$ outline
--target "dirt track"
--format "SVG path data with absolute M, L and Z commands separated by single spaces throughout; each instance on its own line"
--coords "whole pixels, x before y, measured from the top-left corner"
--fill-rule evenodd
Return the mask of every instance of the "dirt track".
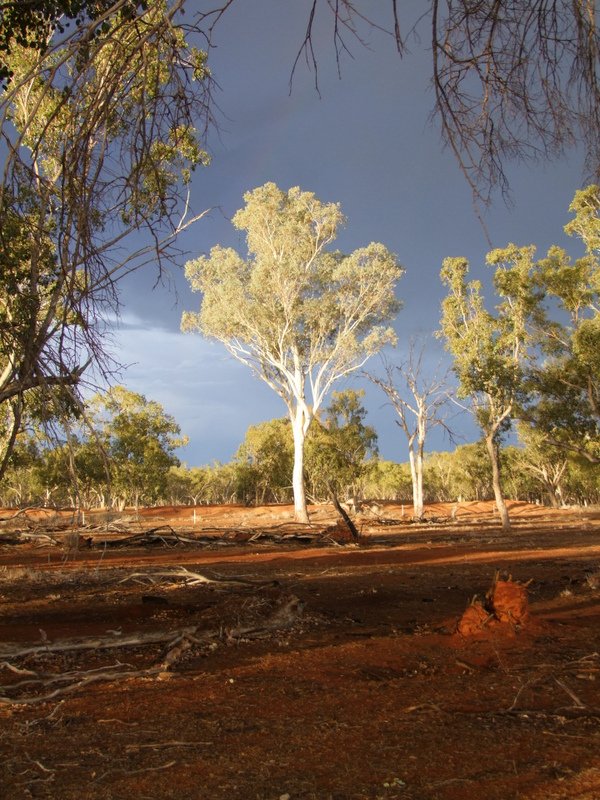
M 451 520 L 451 507 L 428 508 L 431 525 L 409 525 L 399 506 L 385 507 L 386 526 L 368 517 L 360 520 L 364 535 L 359 546 L 263 540 L 243 543 L 244 531 L 277 530 L 289 522 L 290 508 L 210 508 L 191 526 L 190 510 L 150 511 L 131 524 L 140 531 L 161 524 L 196 535 L 210 526 L 214 542 L 202 549 L 192 545 L 138 549 L 67 549 L 61 546 L 7 545 L 0 548 L 0 630 L 1 694 L 14 701 L 0 704 L 0 798 L 203 798 L 322 800 L 410 798 L 414 800 L 600 798 L 600 517 L 592 513 L 556 512 L 520 504 L 513 508 L 514 532 L 502 534 L 488 504 L 465 504 Z M 526 625 L 492 624 L 468 639 L 455 634 L 456 623 L 473 595 L 484 595 L 498 568 L 529 584 L 530 618 Z M 149 636 L 166 631 L 165 641 L 104 649 L 52 651 L 53 645 L 74 637 L 103 639 Z M 180 578 L 157 574 L 181 567 L 217 581 L 190 586 Z M 316 530 L 334 522 L 331 509 L 320 507 L 313 514 Z M 26 523 L 35 533 L 58 522 L 48 518 Z M 185 629 L 194 633 L 176 645 L 168 637 Z M 16 656 L 27 644 L 39 646 L 41 652 Z M 237 532 L 227 545 L 222 543 L 225 529 Z M 107 679 L 89 681 L 92 668 Z

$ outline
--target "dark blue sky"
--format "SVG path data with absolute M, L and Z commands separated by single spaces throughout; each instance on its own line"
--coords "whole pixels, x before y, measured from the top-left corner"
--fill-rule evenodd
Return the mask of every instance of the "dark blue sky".
M 182 310 L 198 308 L 200 298 L 189 291 L 182 270 L 185 260 L 209 251 L 216 243 L 243 249 L 244 241 L 228 220 L 243 203 L 242 193 L 272 180 L 285 190 L 296 185 L 326 201 L 340 202 L 348 221 L 335 246 L 347 252 L 377 240 L 396 253 L 406 272 L 397 289 L 404 306 L 395 323 L 399 341 L 395 359 L 404 360 L 410 336 L 429 337 L 437 329 L 443 289 L 438 274 L 445 256 L 467 256 L 474 278 L 489 278 L 484 262 L 490 244 L 472 206 L 471 193 L 450 152 L 442 148 L 437 122 L 429 120 L 433 101 L 427 26 L 421 28 L 421 41 L 409 41 L 410 52 L 400 60 L 390 36 L 364 29 L 368 47 L 349 42 L 354 58 L 342 58 L 342 79 L 338 79 L 329 26 L 318 26 L 315 43 L 319 62 L 320 98 L 314 88 L 314 76 L 301 61 L 289 95 L 290 70 L 304 34 L 310 3 L 257 0 L 236 3 L 221 21 L 210 63 L 220 89 L 216 98 L 220 108 L 219 131 L 210 136 L 211 166 L 194 174 L 193 210 L 216 209 L 182 237 L 181 269 L 171 272 L 171 286 L 153 288 L 156 276 L 147 270 L 123 281 L 122 327 L 116 334 L 116 357 L 129 367 L 122 375 L 123 384 L 159 402 L 176 418 L 191 442 L 179 455 L 190 465 L 230 460 L 250 424 L 286 414 L 280 398 L 229 356 L 221 345 L 178 332 Z M 513 206 L 507 207 L 498 195 L 484 219 L 493 246 L 536 244 L 541 256 L 552 242 L 573 249 L 574 245 L 562 232 L 574 192 L 582 185 L 581 161 L 575 156 L 550 165 L 510 165 Z M 400 461 L 407 460 L 406 446 L 382 395 L 360 381 L 349 381 L 337 388 L 366 388 L 369 421 L 378 430 L 381 456 Z M 434 367 L 444 356 L 441 343 L 429 338 L 427 362 Z M 476 439 L 476 431 L 465 416 L 453 421 L 465 441 Z M 439 434 L 431 438 L 430 449 L 445 449 L 452 445 Z M 417 18 L 422 2 L 402 3 L 403 12 Z M 197 0 L 188 3 L 188 15 L 205 4 Z

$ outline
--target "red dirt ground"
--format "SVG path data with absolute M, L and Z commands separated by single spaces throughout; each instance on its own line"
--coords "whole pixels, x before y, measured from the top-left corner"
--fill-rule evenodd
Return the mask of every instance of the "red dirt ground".
M 148 509 L 113 522 L 114 532 L 107 532 L 107 514 L 86 515 L 79 523 L 80 540 L 69 531 L 72 514 L 0 511 L 0 723 L 0 799 L 107 800 L 447 800 L 600 800 L 600 511 L 551 509 L 512 503 L 513 532 L 503 534 L 489 502 L 427 507 L 427 523 L 411 524 L 408 508 L 385 503 L 378 517 L 367 511 L 356 519 L 362 534 L 359 543 L 335 544 L 325 531 L 336 519 L 329 505 L 311 508 L 312 529 L 292 525 L 289 506 Z M 116 541 L 157 527 L 156 536 L 134 546 L 117 546 Z M 467 607 L 482 620 L 462 636 L 456 628 Z M 498 569 L 504 579 L 486 601 Z M 189 572 L 212 580 L 191 585 Z

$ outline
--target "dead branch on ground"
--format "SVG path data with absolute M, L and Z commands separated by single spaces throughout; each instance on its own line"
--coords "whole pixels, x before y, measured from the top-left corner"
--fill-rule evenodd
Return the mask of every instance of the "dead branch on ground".
M 263 588 L 269 586 L 277 586 L 278 582 L 273 580 L 265 581 L 256 581 L 249 579 L 234 577 L 225 577 L 218 575 L 211 577 L 195 572 L 193 572 L 184 567 L 177 567 L 172 569 L 149 572 L 136 572 L 129 575 L 122 579 L 119 583 L 124 583 L 130 580 L 146 581 L 152 584 L 157 584 L 157 578 L 166 578 L 171 579 L 162 583 L 177 583 L 177 579 L 182 579 L 187 586 L 195 586 L 203 584 L 211 584 L 236 585 L 247 586 L 255 588 Z
M 147 668 L 131 669 L 129 665 L 119 662 L 111 666 L 82 671 L 76 670 L 60 674 L 51 674 L 27 670 L 27 679 L 0 687 L 0 704 L 23 704 L 30 705 L 49 701 L 99 682 L 110 682 L 143 677 L 157 677 L 173 669 L 183 654 L 195 645 L 204 646 L 218 642 L 234 643 L 261 638 L 275 631 L 291 627 L 303 612 L 303 603 L 293 594 L 282 599 L 265 619 L 255 620 L 227 629 L 220 628 L 202 632 L 199 625 L 185 627 L 178 630 L 162 630 L 143 634 L 64 640 L 36 645 L 22 646 L 15 644 L 6 644 L 0 647 L 0 658 L 6 660 L 1 664 L 11 672 L 24 673 L 25 671 L 10 662 L 22 658 L 61 653 L 123 648 L 167 643 L 161 659 Z M 43 690 L 55 687 L 45 694 L 29 694 L 20 692 L 25 687 L 31 689 L 34 685 Z

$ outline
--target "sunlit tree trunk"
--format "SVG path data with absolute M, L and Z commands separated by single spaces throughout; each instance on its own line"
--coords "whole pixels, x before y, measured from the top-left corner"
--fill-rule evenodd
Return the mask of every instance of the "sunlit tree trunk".
M 6 433 L 0 441 L 0 480 L 2 479 L 7 469 L 17 436 L 20 429 L 22 409 L 22 403 L 19 397 L 13 402 L 9 402 L 5 404 L 6 421 Z
M 306 498 L 304 475 L 304 444 L 310 421 L 302 407 L 298 406 L 291 415 L 294 444 L 294 460 L 292 484 L 294 499 L 294 510 L 296 522 L 309 523 Z
M 411 475 L 413 502 L 413 515 L 416 520 L 421 520 L 423 516 L 424 505 L 423 496 L 423 457 L 422 448 L 414 448 L 414 442 L 409 442 L 409 460 Z
M 489 455 L 492 471 L 492 483 L 496 505 L 501 519 L 502 529 L 506 531 L 511 530 L 511 526 L 508 511 L 501 487 L 499 457 L 499 451 L 495 437 L 495 433 L 486 435 L 485 440 L 487 450 Z
M 416 483 L 414 487 L 414 496 L 413 501 L 414 515 L 416 519 L 422 519 L 424 511 L 423 477 L 423 449 L 422 445 L 419 445 L 416 455 Z

